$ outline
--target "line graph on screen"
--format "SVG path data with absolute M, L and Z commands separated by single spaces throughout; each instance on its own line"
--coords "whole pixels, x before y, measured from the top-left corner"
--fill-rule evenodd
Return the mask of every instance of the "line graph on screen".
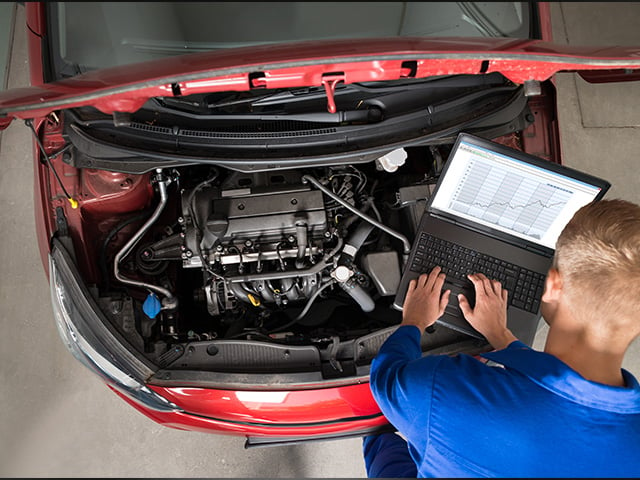
M 541 238 L 572 197 L 573 192 L 527 176 L 516 171 L 499 168 L 477 160 L 471 160 L 467 166 L 451 199 L 450 209 L 536 238 Z

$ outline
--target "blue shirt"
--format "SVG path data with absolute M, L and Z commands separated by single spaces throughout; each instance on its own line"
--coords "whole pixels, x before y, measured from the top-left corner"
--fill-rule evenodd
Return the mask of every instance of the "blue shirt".
M 410 453 L 422 477 L 632 477 L 640 476 L 640 385 L 628 371 L 621 370 L 627 387 L 615 387 L 589 381 L 554 356 L 531 349 L 517 340 L 503 350 L 481 355 L 505 367 L 489 366 L 466 354 L 421 356 L 419 328 L 412 326 L 401 326 L 387 339 L 372 362 L 370 380 L 371 390 L 384 415 L 407 439 Z

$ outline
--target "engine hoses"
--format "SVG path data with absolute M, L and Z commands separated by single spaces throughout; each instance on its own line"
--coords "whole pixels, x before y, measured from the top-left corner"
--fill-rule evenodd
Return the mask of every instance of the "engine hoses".
M 388 234 L 400 240 L 403 245 L 403 265 L 407 262 L 411 249 L 411 244 L 405 236 L 399 233 L 360 211 L 329 189 L 324 186 L 315 178 L 309 175 L 303 175 L 302 178 L 303 183 L 310 183 L 325 194 L 352 212 L 371 224 Z
M 357 284 L 350 284 L 342 282 L 337 283 L 360 307 L 364 312 L 372 312 L 375 308 L 375 302 L 366 290 L 361 286 Z
M 307 233 L 307 224 L 299 220 L 296 224 L 296 235 L 298 251 L 296 256 L 296 260 L 295 265 L 298 270 L 304 268 L 304 258 L 307 247 L 308 240 Z
M 314 302 L 322 291 L 336 283 L 336 280 L 329 280 L 329 281 L 317 289 L 311 296 L 307 301 L 302 311 L 292 320 L 286 324 L 268 332 L 270 334 L 280 332 L 292 326 L 303 318 L 308 312 Z
M 133 248 L 158 218 L 166 205 L 168 200 L 167 187 L 171 181 L 170 178 L 163 174 L 161 169 L 156 169 L 157 175 L 157 183 L 160 195 L 160 200 L 156 208 L 152 214 L 138 231 L 121 249 L 116 255 L 114 261 L 114 274 L 116 279 L 123 283 L 134 286 L 143 288 L 163 296 L 164 298 L 162 302 L 163 306 L 168 309 L 173 309 L 177 308 L 177 298 L 166 288 L 156 285 L 127 278 L 120 272 L 119 265 L 122 260 L 131 252 Z

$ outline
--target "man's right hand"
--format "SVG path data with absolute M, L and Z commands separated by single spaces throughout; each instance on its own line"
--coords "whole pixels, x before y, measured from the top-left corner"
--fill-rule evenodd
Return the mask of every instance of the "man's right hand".
M 483 335 L 497 351 L 504 348 L 517 339 L 507 327 L 507 303 L 508 293 L 497 280 L 490 280 L 484 274 L 478 273 L 467 276 L 474 285 L 476 296 L 475 305 L 472 309 L 467 298 L 462 294 L 458 295 L 459 306 L 468 322 L 479 332 Z

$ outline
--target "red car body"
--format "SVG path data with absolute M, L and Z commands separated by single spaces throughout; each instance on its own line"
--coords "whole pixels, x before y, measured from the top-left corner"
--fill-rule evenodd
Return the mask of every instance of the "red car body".
M 516 139 L 509 134 L 496 140 L 559 164 L 561 161 L 552 77 L 556 72 L 577 71 L 594 81 L 598 72 L 604 80 L 633 79 L 640 68 L 640 49 L 629 48 L 563 47 L 552 44 L 548 3 L 537 3 L 542 38 L 538 40 L 505 38 L 399 38 L 393 39 L 309 42 L 201 53 L 106 69 L 46 83 L 41 60 L 47 27 L 44 4 L 26 2 L 31 86 L 0 94 L 0 125 L 5 127 L 14 119 L 33 119 L 33 125 L 64 186 L 63 190 L 43 157 L 39 146 L 34 142 L 35 219 L 43 264 L 47 270 L 56 225 L 56 209 L 64 210 L 82 277 L 92 284 L 99 276 L 92 244 L 100 233 L 85 225 L 89 218 L 96 225 L 109 225 L 110 217 L 119 212 L 143 209 L 154 200 L 148 173 L 137 175 L 91 168 L 82 172 L 62 160 L 63 124 L 57 111 L 91 105 L 102 113 L 136 112 L 152 97 L 184 96 L 202 93 L 316 86 L 325 88 L 328 112 L 335 111 L 333 96 L 335 85 L 459 74 L 482 75 L 497 71 L 516 84 L 528 82 L 542 90 L 528 99 L 536 118 Z M 247 385 L 235 388 L 208 388 L 184 382 L 181 386 L 156 382 L 146 386 L 168 402 L 169 408 L 155 409 L 138 401 L 110 382 L 106 382 L 118 395 L 150 419 L 172 428 L 247 436 L 250 445 L 362 435 L 389 427 L 371 395 L 366 375 L 354 378 L 285 385 Z M 70 192 L 78 208 L 65 198 L 64 190 Z

